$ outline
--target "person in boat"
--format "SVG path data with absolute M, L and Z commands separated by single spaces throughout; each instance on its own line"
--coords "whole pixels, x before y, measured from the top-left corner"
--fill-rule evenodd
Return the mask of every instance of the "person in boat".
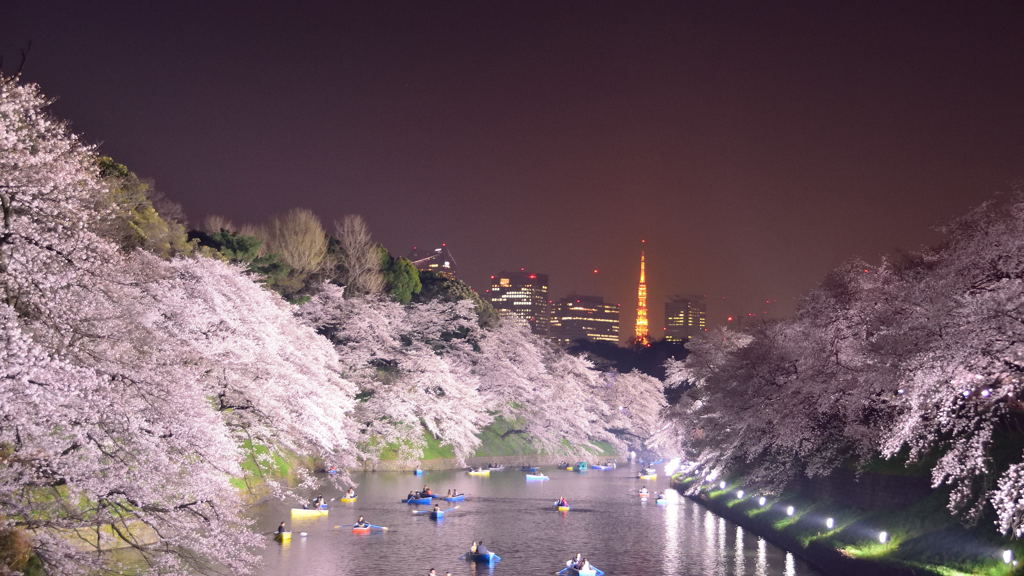
M 407 496 L 407 500 L 412 500 L 417 498 L 418 494 L 414 491 L 410 491 L 408 495 Z
M 646 486 L 640 488 L 639 493 L 644 495 L 648 494 L 648 490 Z
M 358 520 L 354 525 L 354 527 L 359 528 L 366 528 L 370 526 L 370 524 L 369 523 L 365 521 L 363 516 L 360 516 Z
M 484 544 L 482 540 L 480 540 L 477 545 L 476 553 L 479 555 L 489 555 L 489 550 Z
M 433 568 L 431 568 L 428 574 L 428 576 L 437 576 L 437 573 L 435 569 Z
M 428 486 L 424 486 L 424 488 L 422 492 L 421 493 L 423 497 L 432 496 L 433 496 L 433 492 L 432 491 Z
M 356 497 L 356 493 L 354 489 L 355 488 L 349 488 L 345 496 L 347 498 L 354 498 Z
M 478 547 L 478 543 L 477 541 L 473 541 L 470 548 L 470 553 L 473 554 L 477 554 Z
M 587 571 L 591 570 L 591 566 L 588 559 L 584 558 L 582 563 L 578 570 L 583 571 Z
M 279 525 L 276 531 L 276 534 L 280 535 L 288 532 L 286 525 L 284 521 L 282 521 Z
M 560 497 L 557 503 L 557 506 L 561 507 L 565 507 L 569 505 L 568 504 L 567 499 L 563 496 L 561 497 Z
M 571 567 L 576 568 L 581 565 L 582 559 L 582 555 L 578 552 L 577 555 L 572 559 L 566 562 L 566 565 Z
M 446 498 L 449 498 L 453 496 L 451 489 L 449 489 L 446 494 Z
M 440 506 L 438 504 L 434 504 L 433 511 L 436 514 L 441 512 Z
M 319 509 L 320 507 L 325 505 L 326 501 L 322 495 L 318 495 L 317 497 L 313 499 L 310 508 L 315 509 Z

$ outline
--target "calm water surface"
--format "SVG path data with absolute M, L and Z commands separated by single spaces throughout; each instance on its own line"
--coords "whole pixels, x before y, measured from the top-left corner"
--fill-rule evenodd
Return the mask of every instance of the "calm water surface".
M 265 550 L 261 574 L 307 576 L 387 574 L 425 576 L 432 567 L 442 574 L 485 576 L 551 575 L 578 551 L 610 576 L 770 576 L 802 576 L 818 574 L 793 556 L 686 499 L 665 507 L 642 501 L 634 494 L 642 484 L 653 491 L 667 489 L 666 477 L 650 483 L 636 480 L 636 468 L 580 473 L 542 468 L 552 479 L 545 482 L 527 482 L 518 468 L 494 473 L 488 478 L 470 477 L 463 471 L 429 471 L 419 478 L 407 473 L 366 473 L 353 476 L 359 483 L 357 504 L 332 503 L 329 517 L 292 521 L 287 504 L 273 503 L 259 511 L 259 529 L 269 533 L 284 519 L 295 534 L 291 544 L 270 543 Z M 439 494 L 455 487 L 469 496 L 440 523 L 411 511 L 428 508 L 398 502 L 410 491 L 426 484 Z M 503 558 L 492 568 L 480 567 L 459 558 L 476 538 Z M 353 535 L 350 526 L 361 514 L 368 522 L 390 527 L 387 533 Z M 562 494 L 568 498 L 573 510 L 563 514 L 553 509 L 552 503 Z M 440 500 L 443 509 L 454 506 Z M 339 494 L 324 493 L 329 498 Z

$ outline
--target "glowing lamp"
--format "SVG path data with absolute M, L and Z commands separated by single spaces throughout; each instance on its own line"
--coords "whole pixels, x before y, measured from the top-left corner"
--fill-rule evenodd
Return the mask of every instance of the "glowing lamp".
M 1014 561 L 1014 554 L 1012 550 L 1008 549 L 1002 552 L 1002 559 L 1004 563 L 1008 564 L 1012 564 Z
M 766 498 L 762 496 L 762 497 L 759 498 L 758 501 L 759 506 L 765 506 L 766 502 Z
M 888 539 L 888 534 L 886 531 L 883 531 L 879 532 L 878 537 L 879 542 L 883 544 L 887 543 Z
M 786 508 L 786 512 L 787 516 L 793 516 L 795 512 L 795 508 L 793 506 L 789 506 Z
M 830 530 L 834 528 L 834 518 L 830 517 L 828 517 L 825 522 L 826 528 Z
M 736 496 L 738 499 L 742 499 L 744 496 L 744 492 L 743 490 L 739 490 L 738 492 L 737 490 Z
M 719 484 L 720 489 L 724 490 L 726 487 L 726 481 L 722 480 Z

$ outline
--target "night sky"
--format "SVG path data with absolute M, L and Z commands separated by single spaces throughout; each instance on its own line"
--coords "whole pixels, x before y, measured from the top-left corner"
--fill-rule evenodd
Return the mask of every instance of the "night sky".
M 183 206 L 193 223 L 214 212 L 242 224 L 297 206 L 312 208 L 328 223 L 346 213 L 363 213 L 377 238 L 396 254 L 448 242 L 466 280 L 482 291 L 490 273 L 521 267 L 550 274 L 553 294 L 593 293 L 624 305 L 624 325 L 631 319 L 641 238 L 647 239 L 653 334 L 660 334 L 663 299 L 672 293 L 705 293 L 716 303 L 712 312 L 757 310 L 756 302 L 774 298 L 784 313 L 832 267 L 853 256 L 869 257 L 934 241 L 935 227 L 1024 178 L 1024 2 L 668 2 L 370 2 L 342 5 L 188 2 L 58 2 L 4 0 L 0 5 L 0 47 L 7 73 L 16 67 L 20 48 L 32 43 L 23 76 L 59 99 L 54 108 L 103 153 L 116 157 Z

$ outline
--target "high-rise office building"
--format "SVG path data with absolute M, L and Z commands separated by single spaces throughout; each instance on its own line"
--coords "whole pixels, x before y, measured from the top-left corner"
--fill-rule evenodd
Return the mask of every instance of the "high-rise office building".
M 606 341 L 618 344 L 619 339 L 620 309 L 619 304 L 606 304 L 601 296 L 571 295 L 555 303 L 551 321 L 550 336 L 557 342 L 564 345 L 569 344 L 577 340 Z
M 457 268 L 456 263 L 448 248 L 446 243 L 442 243 L 441 247 L 428 251 L 419 250 L 417 247 L 413 247 L 408 257 L 411 262 L 420 270 L 437 272 L 448 276 L 455 277 Z
M 528 322 L 535 333 L 547 335 L 550 327 L 551 306 L 548 297 L 549 286 L 548 275 L 528 272 L 524 268 L 516 272 L 504 271 L 497 275 L 491 276 L 491 284 L 486 296 L 501 317 L 514 317 Z
M 667 341 L 684 343 L 708 329 L 707 308 L 705 297 L 697 295 L 673 296 L 665 305 L 665 337 Z

